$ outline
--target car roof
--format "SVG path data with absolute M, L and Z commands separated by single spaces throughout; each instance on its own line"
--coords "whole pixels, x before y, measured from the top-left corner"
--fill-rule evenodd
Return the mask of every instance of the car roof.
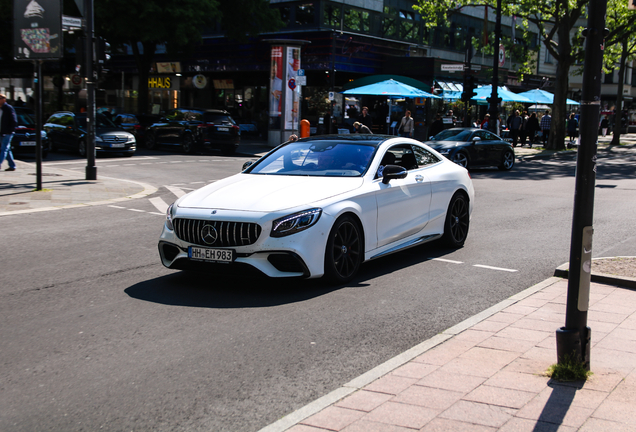
M 325 142 L 336 141 L 340 143 L 356 143 L 378 147 L 383 143 L 391 139 L 400 138 L 392 135 L 372 134 L 343 134 L 341 135 L 321 135 L 304 138 L 298 141 L 309 142 Z

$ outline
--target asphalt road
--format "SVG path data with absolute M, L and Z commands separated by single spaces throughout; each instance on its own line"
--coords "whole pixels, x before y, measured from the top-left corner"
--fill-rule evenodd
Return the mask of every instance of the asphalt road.
M 199 274 L 192 276 L 165 269 L 159 262 L 156 243 L 163 223 L 161 208 L 182 193 L 238 171 L 247 156 L 225 157 L 215 154 L 190 156 L 143 152 L 132 158 L 98 158 L 98 174 L 147 182 L 159 188 L 155 195 L 122 204 L 2 217 L 0 227 L 0 341 L 0 430 L 35 431 L 153 430 L 158 431 L 256 431 L 435 334 L 552 275 L 555 267 L 569 260 L 575 165 L 572 156 L 556 160 L 520 162 L 512 171 L 474 170 L 476 201 L 468 241 L 462 250 L 446 250 L 433 243 L 365 264 L 357 280 L 345 286 L 331 287 L 319 281 L 283 281 Z M 620 159 L 599 159 L 595 204 L 593 256 L 636 255 L 633 216 L 636 212 L 636 163 L 630 155 Z M 53 155 L 45 162 L 83 171 L 84 164 L 68 154 Z

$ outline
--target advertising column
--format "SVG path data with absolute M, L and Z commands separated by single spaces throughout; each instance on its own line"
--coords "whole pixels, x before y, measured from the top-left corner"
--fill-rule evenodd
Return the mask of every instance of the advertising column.
M 300 56 L 301 52 L 300 46 L 308 41 L 292 40 L 268 40 L 271 44 L 269 102 L 269 120 L 268 145 L 275 146 L 287 141 L 290 135 L 299 133 L 301 87 L 297 81 L 298 75 L 301 68 Z

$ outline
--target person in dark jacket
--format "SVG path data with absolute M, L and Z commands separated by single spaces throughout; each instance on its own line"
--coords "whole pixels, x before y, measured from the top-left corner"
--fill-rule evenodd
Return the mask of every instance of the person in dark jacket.
M 372 119 L 368 111 L 368 107 L 364 106 L 366 107 L 362 107 L 362 114 L 358 117 L 357 121 L 366 126 L 371 130 L 373 125 Z
M 526 126 L 528 137 L 528 143 L 531 148 L 535 141 L 536 132 L 540 130 L 538 118 L 536 113 L 532 113 L 530 117 L 527 122 Z
M 1 138 L 0 157 L 0 167 L 5 158 L 10 166 L 4 171 L 15 171 L 16 165 L 11 150 L 11 141 L 13 137 L 15 129 L 17 126 L 17 116 L 13 107 L 6 102 L 6 95 L 0 93 L 0 134 Z
M 434 136 L 438 134 L 440 132 L 444 130 L 444 125 L 440 115 L 438 114 L 436 117 L 435 121 L 431 124 L 430 130 L 428 135 L 430 136 Z

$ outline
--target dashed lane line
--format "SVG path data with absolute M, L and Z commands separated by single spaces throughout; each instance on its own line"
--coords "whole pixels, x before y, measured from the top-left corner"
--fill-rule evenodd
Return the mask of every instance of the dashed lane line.
M 429 260 L 439 261 L 448 263 L 457 264 L 463 264 L 463 262 L 440 258 L 429 258 Z
M 519 271 L 515 269 L 511 269 L 496 267 L 484 265 L 476 264 L 472 266 L 482 268 L 499 271 L 512 272 L 517 272 Z

